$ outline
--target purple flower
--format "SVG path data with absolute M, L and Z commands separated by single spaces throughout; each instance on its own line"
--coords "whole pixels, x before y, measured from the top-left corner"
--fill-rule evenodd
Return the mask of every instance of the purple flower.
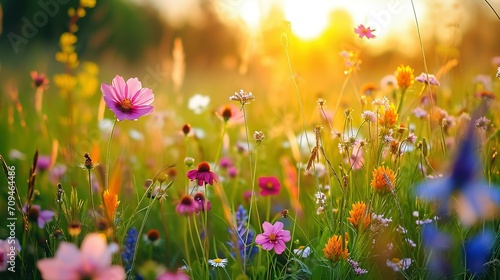
M 233 166 L 232 160 L 228 157 L 222 157 L 220 160 L 219 164 L 222 168 L 226 169 Z
M 55 184 L 59 183 L 60 178 L 65 174 L 67 169 L 65 164 L 56 164 L 50 171 L 50 179 L 51 183 Z
M 258 178 L 258 184 L 261 189 L 260 195 L 264 196 L 271 195 L 278 195 L 281 188 L 281 186 L 279 181 L 276 177 L 272 176 L 267 177 L 263 176 Z
M 41 207 L 38 205 L 31 205 L 31 206 L 28 212 L 28 206 L 26 203 L 23 208 L 24 213 L 27 215 L 29 220 L 35 222 L 37 222 L 40 228 L 44 228 L 45 223 L 50 222 L 55 214 L 54 212 L 49 210 L 45 210 L 41 211 Z
M 262 234 L 258 234 L 255 241 L 258 245 L 261 245 L 263 249 L 269 251 L 274 249 L 276 254 L 280 254 L 285 251 L 286 247 L 285 243 L 291 240 L 291 236 L 290 235 L 290 231 L 283 229 L 284 224 L 278 221 L 273 225 L 266 221 L 262 226 L 264 231 Z
M 151 89 L 147 88 L 142 88 L 141 82 L 136 78 L 129 78 L 126 83 L 122 76 L 116 75 L 112 82 L 112 85 L 104 83 L 101 85 L 101 89 L 105 103 L 114 113 L 119 121 L 124 120 L 136 120 L 140 117 L 151 114 L 154 108 L 151 104 L 154 99 L 154 95 Z
M 191 170 L 187 172 L 187 177 L 192 181 L 196 181 L 198 182 L 198 186 L 202 186 L 205 184 L 213 185 L 214 181 L 216 182 L 219 180 L 217 175 L 214 172 L 210 171 L 210 165 L 206 162 L 201 162 L 198 166 L 197 170 Z
M 36 168 L 41 171 L 48 170 L 51 165 L 51 157 L 49 156 L 39 156 L 37 160 L 37 164 Z
M 427 74 L 422 72 L 419 76 L 414 79 L 417 81 L 425 84 L 429 84 L 439 86 L 440 84 L 439 82 L 434 75 L 430 74 Z

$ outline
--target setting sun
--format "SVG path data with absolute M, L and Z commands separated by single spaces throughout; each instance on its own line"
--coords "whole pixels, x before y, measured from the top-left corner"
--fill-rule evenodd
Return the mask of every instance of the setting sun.
M 301 38 L 306 40 L 316 38 L 325 30 L 328 25 L 328 15 L 331 10 L 328 4 L 324 1 L 315 0 L 306 2 L 298 0 L 289 0 L 284 5 L 284 10 L 286 19 L 291 22 L 291 26 L 294 33 Z

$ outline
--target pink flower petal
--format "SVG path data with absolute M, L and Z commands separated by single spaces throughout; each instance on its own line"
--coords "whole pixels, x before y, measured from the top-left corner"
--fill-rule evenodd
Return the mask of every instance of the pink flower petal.
M 77 269 L 77 268 L 69 266 L 61 260 L 57 259 L 42 259 L 37 262 L 37 266 L 41 274 L 42 279 L 61 280 L 78 280 L 81 278 Z
M 101 235 L 97 233 L 88 233 L 83 242 L 81 248 L 82 260 L 86 267 L 94 268 L 95 270 L 100 271 L 104 269 L 110 265 L 111 261 L 111 253 L 107 251 L 107 247 L 106 239 Z
M 135 77 L 136 78 L 129 78 L 126 83 L 126 89 L 125 93 L 127 98 L 131 100 L 133 99 L 133 98 L 136 94 L 142 87 L 142 85 L 140 81 Z
M 94 278 L 94 280 L 121 280 L 125 279 L 125 272 L 123 267 L 119 266 L 113 266 L 108 268 L 107 268 Z
M 112 86 L 116 91 L 117 89 L 117 93 L 124 93 L 126 84 L 122 76 L 116 75 L 114 79 L 112 81 Z M 117 96 L 120 98 L 126 97 L 127 96 L 118 94 Z
M 258 234 L 255 239 L 255 243 L 259 245 L 263 245 L 263 244 L 268 242 L 269 241 L 268 236 L 266 236 L 263 234 Z
M 272 224 L 266 221 L 262 224 L 262 227 L 265 233 L 274 233 L 274 228 Z
M 274 227 L 275 233 L 277 233 L 282 230 L 284 225 L 283 224 L 282 222 L 277 221 L 276 223 L 275 221 Z
M 282 252 L 286 250 L 286 246 L 284 242 L 282 241 L 278 241 L 278 242 L 274 244 L 274 249 L 276 254 L 281 254 Z
M 291 240 L 291 238 L 290 231 L 286 230 L 282 230 L 281 233 L 281 237 L 283 242 L 287 242 Z
M 131 100 L 133 104 L 138 105 L 150 105 L 154 100 L 154 95 L 151 89 L 147 88 L 142 88 L 133 96 Z
M 261 245 L 263 249 L 268 251 L 272 250 L 275 246 L 275 243 L 269 242 L 265 242 L 267 243 L 264 243 Z

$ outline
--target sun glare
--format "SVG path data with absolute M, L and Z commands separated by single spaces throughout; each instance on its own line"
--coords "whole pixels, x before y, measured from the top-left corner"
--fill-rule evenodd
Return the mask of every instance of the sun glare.
M 321 35 L 328 25 L 328 16 L 331 9 L 325 1 L 315 0 L 310 1 L 296 0 L 287 0 L 284 5 L 284 10 L 286 19 L 291 22 L 292 31 L 299 37 L 305 40 L 313 39 Z

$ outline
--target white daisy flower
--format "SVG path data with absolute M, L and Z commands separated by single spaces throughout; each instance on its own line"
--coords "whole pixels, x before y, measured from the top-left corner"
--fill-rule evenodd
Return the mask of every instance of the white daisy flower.
M 312 252 L 312 251 L 310 247 L 300 246 L 298 248 L 293 250 L 294 254 L 303 258 L 307 258 Z
M 212 259 L 208 260 L 208 262 L 211 266 L 216 267 L 220 267 L 224 268 L 227 264 L 228 263 L 228 259 L 227 259 L 215 258 L 217 259 Z
M 210 102 L 210 97 L 205 95 L 199 94 L 197 93 L 189 99 L 188 104 L 188 108 L 194 112 L 196 114 L 201 114 L 208 106 Z

